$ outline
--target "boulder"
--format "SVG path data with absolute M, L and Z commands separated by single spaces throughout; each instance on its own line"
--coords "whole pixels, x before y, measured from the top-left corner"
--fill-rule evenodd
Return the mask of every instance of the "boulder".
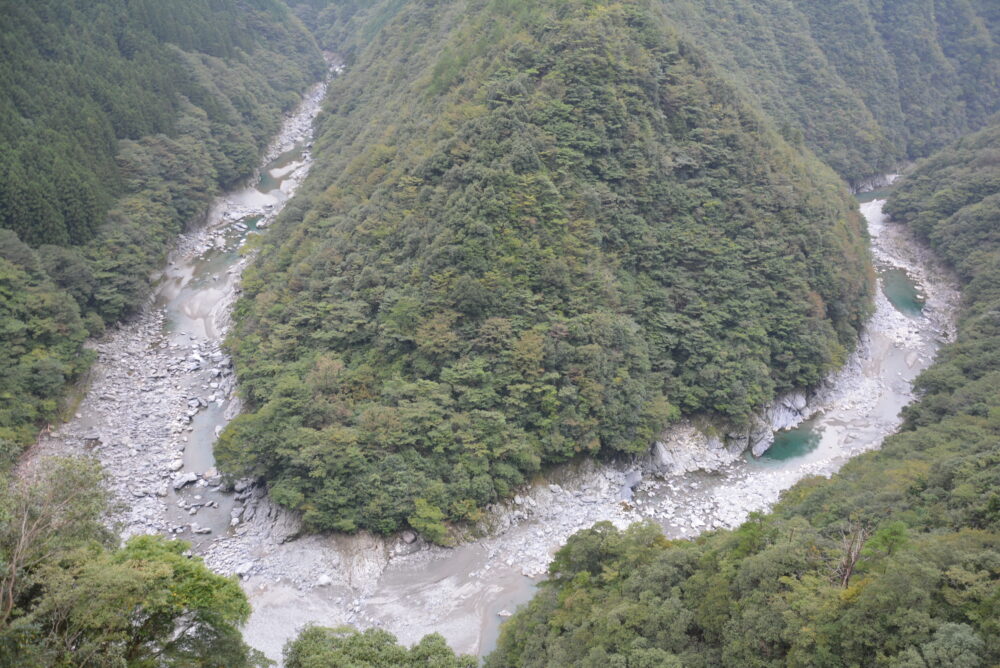
M 173 482 L 173 489 L 178 490 L 189 484 L 196 482 L 199 478 L 197 474 L 193 472 L 186 472 L 176 477 Z
M 642 472 L 636 469 L 627 473 L 619 491 L 619 500 L 624 501 L 631 501 L 634 495 L 634 489 L 642 481 Z
M 735 453 L 724 445 L 720 438 L 708 436 L 689 421 L 685 420 L 671 426 L 663 432 L 647 456 L 646 465 L 649 470 L 660 475 L 677 475 L 698 470 L 716 470 L 736 459 L 746 446 L 746 435 L 742 434 L 731 435 L 742 439 L 742 446 L 735 448 Z
M 792 407 L 800 413 L 804 412 L 808 405 L 808 400 L 805 391 L 797 391 L 789 394 L 786 398 Z

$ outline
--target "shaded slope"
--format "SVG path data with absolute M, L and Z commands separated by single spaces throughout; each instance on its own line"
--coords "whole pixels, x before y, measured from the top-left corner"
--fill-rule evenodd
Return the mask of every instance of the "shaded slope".
M 791 139 L 799 137 L 846 180 L 856 183 L 891 170 L 901 160 L 922 157 L 967 132 L 981 128 L 1000 105 L 1000 35 L 993 3 L 968 0 L 908 0 L 888 3 L 871 0 L 767 0 L 763 2 L 691 2 L 664 0 L 665 11 L 695 37 L 705 53 L 737 84 L 750 93 Z
M 160 134 L 175 138 L 190 133 L 190 125 L 204 125 L 205 156 L 211 184 L 229 185 L 253 172 L 258 151 L 276 129 L 280 113 L 296 101 L 297 93 L 321 70 L 314 44 L 284 6 L 272 0 L 231 0 L 214 4 L 192 0 L 177 3 L 125 2 L 74 3 L 43 0 L 31 3 L 3 2 L 4 28 L 0 36 L 0 78 L 4 83 L 0 99 L 5 121 L 0 131 L 5 187 L 0 194 L 1 223 L 30 244 L 81 245 L 92 238 L 129 177 L 116 162 L 119 140 L 138 140 Z

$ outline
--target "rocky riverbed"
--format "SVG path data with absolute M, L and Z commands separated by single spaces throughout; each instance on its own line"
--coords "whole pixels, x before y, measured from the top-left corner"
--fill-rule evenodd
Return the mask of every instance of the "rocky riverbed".
M 312 126 L 326 91 L 325 82 L 310 89 L 267 150 L 263 162 L 276 188 L 269 193 L 248 187 L 220 196 L 207 214 L 205 223 L 181 236 L 156 281 L 153 295 L 137 317 L 90 345 L 99 355 L 88 377 L 89 388 L 74 417 L 54 431 L 43 435 L 23 463 L 28 467 L 48 455 L 85 454 L 97 457 L 105 468 L 113 495 L 120 501 L 115 519 L 124 536 L 146 533 L 163 533 L 201 542 L 239 522 L 246 490 L 226 494 L 211 458 L 212 443 L 226 421 L 238 411 L 230 360 L 221 347 L 245 259 L 239 251 L 250 231 L 265 227 L 278 213 L 309 170 Z
M 750 512 L 769 508 L 783 491 L 807 475 L 832 473 L 854 454 L 876 447 L 899 426 L 899 410 L 912 399 L 912 380 L 931 362 L 940 344 L 951 339 L 958 296 L 953 280 L 905 230 L 884 220 L 880 201 L 861 205 L 872 233 L 874 258 L 878 266 L 904 268 L 922 292 L 926 302 L 920 317 L 911 317 L 894 308 L 880 288 L 876 293 L 875 310 L 858 348 L 845 366 L 809 396 L 803 393 L 783 397 L 762 413 L 759 428 L 731 436 L 728 443 L 705 436 L 696 424 L 686 422 L 669 429 L 648 457 L 611 465 L 583 462 L 554 469 L 510 501 L 491 508 L 481 530 L 483 537 L 451 549 L 429 546 L 409 533 L 388 540 L 365 536 L 312 536 L 296 539 L 296 520 L 270 505 L 260 491 L 253 494 L 254 519 L 237 535 L 217 538 L 206 553 L 210 564 L 224 572 L 240 572 L 255 609 L 247 630 L 249 641 L 275 658 L 286 640 L 304 623 L 374 625 L 389 629 L 404 642 L 414 642 L 427 632 L 441 632 L 456 650 L 474 653 L 488 651 L 494 642 L 500 620 L 532 595 L 536 578 L 544 573 L 553 553 L 572 533 L 605 519 L 621 527 L 641 519 L 655 519 L 671 537 L 691 537 L 711 528 L 738 526 Z M 773 430 L 790 428 L 806 420 L 818 438 L 814 450 L 784 461 L 753 458 L 741 451 L 773 440 Z
M 213 466 L 212 447 L 219 430 L 239 411 L 230 362 L 221 346 L 245 257 L 238 252 L 247 237 L 272 221 L 309 169 L 312 122 L 326 89 L 323 85 L 313 88 L 268 152 L 257 185 L 225 194 L 211 211 L 207 224 L 183 236 L 165 266 L 154 298 L 137 319 L 94 344 L 99 356 L 91 375 L 90 388 L 74 419 L 41 439 L 31 455 L 89 453 L 101 459 L 121 508 L 118 518 L 126 535 L 157 531 L 189 540 L 217 572 L 239 575 L 255 609 L 245 632 L 248 641 L 274 658 L 303 624 L 381 626 L 409 643 L 434 630 L 443 634 L 457 651 L 476 653 L 490 649 L 501 620 L 529 597 L 555 550 L 574 532 L 605 519 L 621 527 L 641 519 L 656 519 L 672 537 L 693 536 L 709 528 L 738 525 L 750 511 L 768 508 L 784 490 L 806 475 L 832 473 L 853 454 L 875 447 L 898 426 L 898 412 L 911 398 L 912 379 L 931 361 L 940 344 L 951 338 L 957 294 L 949 277 L 904 230 L 885 221 L 878 201 L 861 205 L 872 234 L 876 266 L 904 270 L 922 292 L 926 304 L 916 317 L 897 310 L 879 289 L 875 313 L 850 361 L 815 392 L 786 395 L 764 410 L 753 429 L 710 439 L 698 423 L 684 422 L 669 429 L 646 457 L 612 464 L 581 462 L 554 469 L 509 501 L 490 508 L 474 539 L 451 549 L 430 546 L 410 532 L 386 539 L 369 536 L 300 536 L 298 518 L 272 505 L 262 489 L 241 480 L 233 490 L 224 489 Z M 804 422 L 816 437 L 813 449 L 786 460 L 756 459 L 743 451 L 764 452 L 777 431 Z

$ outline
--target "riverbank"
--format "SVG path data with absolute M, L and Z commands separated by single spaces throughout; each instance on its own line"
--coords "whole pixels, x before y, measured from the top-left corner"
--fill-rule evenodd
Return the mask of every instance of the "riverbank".
M 879 281 L 874 313 L 850 361 L 810 397 L 803 397 L 782 426 L 789 427 L 812 415 L 807 427 L 818 436 L 813 449 L 783 461 L 722 453 L 706 448 L 707 440 L 688 422 L 671 429 L 661 440 L 675 453 L 687 452 L 686 465 L 669 472 L 649 461 L 606 465 L 588 462 L 557 468 L 510 501 L 490 508 L 483 538 L 451 549 L 428 546 L 407 534 L 387 540 L 366 536 L 310 536 L 290 541 L 297 533 L 295 520 L 272 505 L 258 491 L 248 503 L 255 516 L 237 535 L 216 539 L 205 555 L 211 565 L 227 573 L 238 567 L 255 610 L 245 632 L 250 642 L 275 658 L 284 642 L 306 623 L 384 627 L 408 644 L 431 632 L 441 632 L 458 652 L 483 653 L 492 647 L 500 620 L 532 595 L 537 577 L 544 573 L 553 554 L 572 533 L 606 519 L 621 528 L 644 517 L 660 522 L 670 537 L 690 537 L 713 528 L 738 526 L 750 512 L 769 508 L 783 491 L 807 475 L 830 475 L 853 455 L 875 447 L 899 426 L 899 410 L 912 399 L 912 380 L 931 362 L 939 346 L 953 337 L 958 294 L 953 279 L 903 227 L 886 222 L 878 200 L 861 206 L 871 229 L 873 258 L 879 267 L 906 270 L 926 300 L 919 316 L 900 312 L 887 298 Z M 625 500 L 634 486 L 634 499 Z
M 27 467 L 49 455 L 93 455 L 102 463 L 118 508 L 113 519 L 124 537 L 147 533 L 161 533 L 181 537 L 197 544 L 228 528 L 239 494 L 225 494 L 211 460 L 211 448 L 220 427 L 239 409 L 234 404 L 234 379 L 230 362 L 222 347 L 230 310 L 246 258 L 239 252 L 249 232 L 264 227 L 276 216 L 309 170 L 312 126 L 326 92 L 325 82 L 309 89 L 298 107 L 285 119 L 282 128 L 264 154 L 261 173 L 270 175 L 275 189 L 263 193 L 250 186 L 223 195 L 214 202 L 202 225 L 181 235 L 155 282 L 150 300 L 135 318 L 89 345 L 99 354 L 90 374 L 90 385 L 71 420 L 41 437 L 21 464 Z
M 410 532 L 386 539 L 369 536 L 299 536 L 298 518 L 272 505 L 261 488 L 242 482 L 229 492 L 213 468 L 212 448 L 217 434 L 239 410 L 230 363 L 221 345 L 246 259 L 239 251 L 247 235 L 268 224 L 308 172 L 311 128 L 326 87 L 314 88 L 268 152 L 257 184 L 220 197 L 205 226 L 182 237 L 162 274 L 153 300 L 137 319 L 100 341 L 91 387 L 74 419 L 41 440 L 32 455 L 86 453 L 96 455 L 107 470 L 124 534 L 163 533 L 190 540 L 216 572 L 239 575 L 255 610 L 245 631 L 248 642 L 277 659 L 284 643 L 305 623 L 385 627 L 409 644 L 429 632 L 441 632 L 458 652 L 483 653 L 491 648 L 501 619 L 530 596 L 554 553 L 572 533 L 605 519 L 621 527 L 645 517 L 657 520 L 671 537 L 691 537 L 711 528 L 737 526 L 750 511 L 767 509 L 791 484 L 807 475 L 832 473 L 853 454 L 875 447 L 898 426 L 898 410 L 911 400 L 912 381 L 952 333 L 957 294 L 952 280 L 904 230 L 883 220 L 880 200 L 861 205 L 872 235 L 872 257 L 881 271 L 902 271 L 924 302 L 917 313 L 896 309 L 879 286 L 875 313 L 848 364 L 812 395 L 795 394 L 776 402 L 747 442 L 760 450 L 776 428 L 792 427 L 808 417 L 809 449 L 784 459 L 750 457 L 705 436 L 687 421 L 671 428 L 649 458 L 611 465 L 586 461 L 554 469 L 509 501 L 491 507 L 478 531 L 483 537 L 451 549 L 429 546 Z

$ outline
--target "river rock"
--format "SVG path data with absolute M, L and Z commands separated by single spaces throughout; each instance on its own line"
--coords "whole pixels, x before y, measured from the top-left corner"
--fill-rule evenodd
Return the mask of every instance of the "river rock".
M 700 470 L 715 470 L 735 460 L 743 448 L 734 454 L 718 437 L 710 437 L 687 420 L 683 420 L 664 431 L 645 460 L 646 468 L 659 475 L 675 475 Z
M 770 448 L 774 440 L 774 432 L 796 427 L 809 417 L 808 400 L 806 393 L 802 389 L 782 396 L 777 399 L 763 411 L 763 414 L 755 419 L 747 435 L 747 447 L 754 455 L 759 457 Z
M 768 450 L 773 443 L 774 437 L 774 433 L 769 423 L 758 416 L 754 416 L 753 420 L 748 432 L 747 445 L 747 449 L 751 451 L 754 456 L 758 457 Z
M 174 479 L 173 486 L 174 490 L 179 490 L 189 484 L 196 482 L 200 477 L 194 472 L 187 472 L 178 476 Z
M 620 500 L 625 501 L 631 501 L 634 496 L 634 489 L 638 486 L 642 479 L 642 473 L 638 470 L 632 470 L 626 474 L 625 479 L 620 488 L 619 495 Z

